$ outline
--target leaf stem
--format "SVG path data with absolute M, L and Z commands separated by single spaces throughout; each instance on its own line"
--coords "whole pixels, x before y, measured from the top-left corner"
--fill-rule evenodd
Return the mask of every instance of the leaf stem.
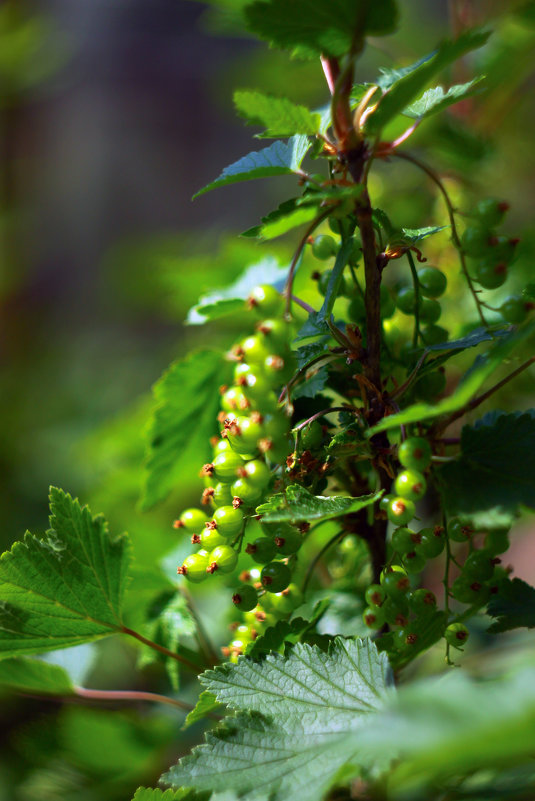
M 310 235 L 316 228 L 330 213 L 332 209 L 328 208 L 314 219 L 305 232 L 297 247 L 292 259 L 289 270 L 283 294 L 286 296 L 285 314 L 288 319 L 291 315 L 292 288 L 299 259 Z
M 192 711 L 194 707 L 187 703 L 162 695 L 150 692 L 127 690 L 128 691 L 106 690 L 98 690 L 90 689 L 74 686 L 74 694 L 78 697 L 86 700 L 103 701 L 140 701 L 160 703 L 171 705 L 188 712 Z
M 414 318 L 413 347 L 417 349 L 419 334 L 419 303 L 420 293 L 419 282 L 414 259 L 410 250 L 407 250 L 406 254 L 410 267 L 412 276 L 414 291 Z
M 120 630 L 121 632 L 130 636 L 147 646 L 179 662 L 197 674 L 201 665 L 195 664 L 185 657 L 164 647 L 157 643 L 145 637 L 138 632 L 137 632 L 124 626 Z

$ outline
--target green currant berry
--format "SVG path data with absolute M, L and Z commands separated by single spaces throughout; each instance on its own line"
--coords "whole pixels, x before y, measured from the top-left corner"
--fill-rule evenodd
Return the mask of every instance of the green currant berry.
M 282 562 L 273 561 L 263 567 L 261 574 L 261 581 L 262 585 L 268 592 L 277 593 L 287 588 L 291 580 L 291 572 L 287 565 Z
M 435 324 L 425 325 L 421 332 L 422 338 L 426 345 L 430 346 L 444 343 L 448 341 L 449 335 L 448 330 L 441 326 Z
M 294 583 L 290 583 L 286 589 L 279 593 L 270 593 L 266 596 L 266 600 L 269 599 L 271 607 L 275 614 L 286 616 L 293 613 L 294 610 L 303 603 L 303 597 L 301 591 Z
M 382 608 L 374 606 L 366 608 L 363 613 L 363 619 L 366 625 L 370 628 L 375 629 L 379 629 L 384 625 L 385 621 L 385 615 Z
M 504 553 L 508 550 L 510 545 L 509 540 L 509 534 L 507 529 L 496 529 L 488 532 L 485 539 L 485 550 L 493 556 Z
M 490 244 L 490 234 L 488 229 L 480 226 L 468 226 L 464 232 L 461 239 L 461 245 L 464 252 L 471 257 L 477 257 L 483 255 L 489 250 Z
M 416 470 L 421 472 L 431 464 L 431 448 L 428 441 L 422 437 L 409 437 L 400 444 L 398 451 L 398 458 L 401 464 L 406 468 Z
M 302 535 L 294 529 L 286 532 L 281 536 L 277 535 L 274 539 L 274 542 L 277 549 L 277 553 L 287 556 L 296 553 L 302 545 L 303 539 Z
M 457 542 L 466 542 L 471 537 L 474 532 L 474 530 L 472 526 L 459 518 L 452 518 L 448 524 L 447 533 L 450 540 Z
M 418 617 L 424 616 L 428 615 L 436 610 L 437 603 L 436 596 L 430 591 L 424 588 L 421 588 L 411 592 L 408 598 L 409 603 L 409 607 L 412 613 Z
M 382 571 L 380 581 L 382 586 L 389 597 L 398 598 L 405 595 L 410 590 L 410 582 L 406 571 L 398 565 L 395 565 Z
M 421 300 L 419 312 L 419 318 L 422 323 L 433 324 L 437 322 L 441 315 L 442 310 L 441 305 L 437 300 L 425 297 Z
M 406 626 L 408 623 L 408 619 L 409 609 L 406 597 L 402 595 L 399 595 L 395 597 L 387 597 L 382 605 L 380 609 L 384 614 L 385 619 L 388 624 L 394 626 Z
M 367 604 L 374 607 L 381 606 L 384 601 L 386 597 L 386 591 L 382 585 L 378 584 L 371 584 L 367 589 L 365 593 L 365 599 Z
M 319 235 L 314 238 L 312 245 L 312 252 L 315 258 L 322 260 L 328 260 L 337 253 L 337 244 L 333 237 L 329 235 Z
M 475 280 L 482 286 L 487 289 L 494 289 L 500 287 L 505 283 L 507 276 L 507 265 L 503 262 L 498 262 L 485 260 L 478 263 L 475 272 Z
M 460 576 L 456 578 L 451 587 L 451 592 L 454 598 L 460 602 L 466 604 L 474 605 L 476 604 L 482 606 L 487 600 L 489 596 L 489 590 L 488 586 L 461 574 Z
M 186 576 L 187 580 L 194 583 L 198 583 L 206 579 L 207 575 L 208 559 L 208 555 L 199 553 L 189 555 L 184 560 L 182 566 L 178 568 L 178 573 Z
M 405 526 L 413 519 L 415 512 L 415 507 L 414 502 L 409 499 L 397 496 L 393 498 L 390 502 L 387 508 L 387 515 L 389 520 L 397 525 Z
M 419 533 L 420 535 L 420 543 L 417 547 L 417 549 L 421 554 L 427 558 L 435 558 L 442 552 L 445 546 L 445 531 L 443 527 L 438 525 L 436 526 L 422 529 Z
M 273 540 L 266 537 L 259 537 L 247 545 L 245 552 L 250 555 L 253 560 L 258 564 L 266 564 L 272 561 L 276 552 L 276 546 Z
M 469 636 L 469 630 L 461 623 L 452 623 L 445 629 L 444 636 L 448 644 L 462 650 L 462 647 L 466 642 Z
M 510 208 L 508 203 L 499 201 L 493 198 L 487 198 L 479 201 L 476 206 L 475 213 L 480 223 L 487 228 L 492 228 L 498 225 L 502 222 L 506 212 Z
M 389 289 L 383 284 L 381 284 L 380 291 L 380 302 L 381 316 L 383 319 L 387 319 L 393 316 L 396 310 L 396 303 Z
M 404 527 L 400 527 L 395 530 L 392 535 L 392 546 L 398 554 L 405 554 L 414 551 L 415 547 L 420 541 L 420 537 L 411 529 Z
M 231 412 L 232 411 L 242 411 L 249 408 L 250 404 L 240 387 L 231 387 L 222 394 L 221 401 L 221 406 L 223 410 Z
M 220 545 L 227 544 L 225 538 L 221 536 L 217 529 L 213 528 L 214 529 L 205 528 L 201 535 L 201 543 L 204 549 L 210 552 L 216 547 Z
M 233 497 L 231 490 L 231 484 L 218 482 L 215 486 L 212 498 L 215 507 L 226 506 L 232 505 Z
M 430 298 L 435 298 L 439 297 L 445 292 L 447 285 L 447 277 L 442 271 L 434 267 L 427 266 L 418 270 L 417 275 L 421 290 L 421 294 L 425 297 Z
M 257 443 L 264 435 L 264 430 L 261 423 L 251 417 L 237 417 L 226 429 L 227 437 L 233 450 L 240 454 L 247 454 L 254 453 L 257 449 Z
M 327 291 L 329 282 L 332 274 L 332 270 L 325 270 L 321 275 L 319 280 L 318 285 L 319 292 L 323 295 L 325 295 Z M 347 296 L 348 292 L 348 288 L 347 284 L 343 275 L 342 275 L 339 286 L 338 290 L 338 294 Z
M 198 509 L 194 508 L 184 510 L 179 519 L 179 524 L 175 527 L 179 528 L 183 528 L 190 533 L 198 533 L 204 527 L 208 517 L 205 513 Z
M 492 577 L 494 570 L 494 565 L 491 554 L 483 549 L 472 552 L 466 559 L 462 571 L 462 575 L 474 581 L 484 582 Z
M 249 611 L 255 608 L 258 602 L 258 596 L 256 590 L 251 586 L 246 584 L 242 584 L 237 587 L 232 597 L 232 600 L 236 607 L 242 611 Z
M 404 287 L 397 293 L 396 304 L 398 308 L 403 314 L 410 315 L 414 315 L 416 311 L 416 301 L 414 289 L 411 287 Z
M 314 450 L 322 445 L 323 437 L 323 429 L 320 423 L 317 420 L 304 426 L 300 430 L 300 444 L 302 450 Z
M 424 496 L 427 488 L 426 480 L 423 474 L 413 469 L 408 469 L 398 474 L 394 483 L 395 492 L 401 497 L 413 501 L 418 501 Z
M 264 364 L 265 359 L 269 354 L 265 343 L 259 335 L 251 335 L 242 341 L 239 346 L 239 350 L 243 361 L 252 366 L 260 366 Z
M 396 497 L 392 494 L 383 495 L 379 502 L 379 507 L 380 511 L 387 512 L 391 501 Z
M 527 317 L 528 311 L 525 301 L 519 296 L 515 296 L 511 295 L 505 300 L 499 308 L 501 314 L 505 321 L 514 324 L 518 324 L 524 321 Z
M 267 319 L 257 324 L 256 328 L 258 332 L 262 337 L 270 350 L 274 352 L 280 349 L 287 347 L 292 336 L 292 332 L 290 324 L 281 319 Z
M 414 550 L 404 555 L 403 562 L 404 566 L 408 573 L 420 573 L 425 568 L 427 560 L 424 555 Z
M 352 297 L 348 307 L 348 316 L 350 320 L 356 323 L 363 323 L 366 319 L 366 309 L 364 299 L 360 294 L 357 294 Z
M 217 571 L 224 573 L 231 573 L 235 568 L 238 561 L 238 554 L 234 549 L 227 545 L 217 546 L 208 556 L 208 566 L 206 569 L 208 573 L 213 573 Z
M 267 487 L 271 479 L 271 473 L 266 463 L 258 459 L 254 459 L 247 462 L 238 473 L 240 477 L 245 478 L 253 485 L 263 489 Z
M 230 491 L 233 497 L 236 497 L 247 506 L 255 506 L 260 500 L 263 494 L 261 489 L 253 484 L 247 479 L 240 478 L 230 486 Z
M 230 445 L 226 438 L 220 438 L 213 447 L 214 457 L 226 451 L 231 450 Z
M 270 285 L 259 285 L 254 288 L 249 295 L 247 302 L 248 307 L 258 313 L 263 317 L 277 316 L 282 311 L 283 303 L 282 297 L 278 291 Z
M 214 476 L 219 483 L 233 483 L 239 475 L 238 470 L 244 466 L 244 460 L 239 454 L 232 450 L 229 450 L 217 455 L 212 463 Z
M 209 523 L 207 527 L 209 527 L 215 523 L 215 527 L 221 535 L 226 538 L 230 538 L 236 536 L 241 532 L 243 525 L 244 515 L 241 509 L 230 506 L 217 507 L 214 512 L 212 524 Z
M 272 410 L 276 409 L 278 402 L 277 396 L 273 390 L 273 381 L 260 371 L 260 367 L 258 366 L 254 372 L 249 372 L 243 379 L 242 387 L 244 395 L 250 400 L 251 404 L 263 411 Z
M 489 241 L 491 248 L 489 255 L 496 263 L 501 262 L 508 264 L 514 259 L 517 243 L 518 245 L 518 240 L 512 239 L 500 235 L 491 237 Z

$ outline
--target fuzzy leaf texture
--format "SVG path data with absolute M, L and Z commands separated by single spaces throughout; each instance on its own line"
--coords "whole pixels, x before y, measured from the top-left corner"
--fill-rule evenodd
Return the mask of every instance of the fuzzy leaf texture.
M 262 516 L 263 522 L 297 521 L 301 520 L 312 521 L 327 520 L 358 511 L 376 502 L 382 496 L 382 491 L 375 493 L 354 498 L 349 496 L 314 496 L 304 487 L 294 484 L 287 487 L 285 493 L 274 494 L 266 503 L 262 504 L 256 508 L 256 513 Z
M 452 41 L 447 40 L 440 44 L 434 53 L 421 59 L 413 65 L 398 72 L 399 77 L 390 84 L 374 110 L 368 115 L 365 125 L 365 132 L 371 136 L 377 135 L 386 125 L 415 101 L 431 79 L 439 72 L 467 53 L 482 46 L 487 41 L 489 33 L 477 30 L 468 30 L 456 40 Z M 383 81 L 382 88 L 388 82 Z
M 487 614 L 498 619 L 487 630 L 492 633 L 499 633 L 520 627 L 535 628 L 535 588 L 518 578 L 506 580 L 500 584 L 498 594 L 492 597 L 487 608 Z
M 162 781 L 173 786 L 193 786 L 197 789 L 234 790 L 242 798 L 255 800 L 267 795 L 273 801 L 307 797 L 307 801 L 320 801 L 341 767 L 359 756 L 351 735 L 368 726 L 370 719 L 382 708 L 390 694 L 391 674 L 386 657 L 379 654 L 370 640 L 345 641 L 338 638 L 328 653 L 307 645 L 297 644 L 287 659 L 275 653 L 259 663 L 242 657 L 236 665 L 224 665 L 202 675 L 201 682 L 237 714 L 206 735 L 207 743 L 197 748 L 162 777 Z
M 218 178 L 198 191 L 193 197 L 194 199 L 216 188 L 257 178 L 296 174 L 299 175 L 302 162 L 311 145 L 306 136 L 294 136 L 286 142 L 278 141 L 260 151 L 252 152 L 225 168 Z
M 354 42 L 361 43 L 366 35 L 385 35 L 394 31 L 398 21 L 398 10 L 395 0 L 375 0 L 374 4 L 363 0 L 268 0 L 264 2 L 255 2 L 245 8 L 244 13 L 247 27 L 260 37 L 281 48 L 293 50 L 295 55 L 306 58 L 313 58 L 322 54 L 334 57 L 341 57 L 349 52 Z
M 520 504 L 535 509 L 535 409 L 525 412 L 510 413 L 490 412 L 473 425 L 464 426 L 461 433 L 461 457 L 455 461 L 444 465 L 439 474 L 439 479 L 446 506 L 451 514 L 472 514 L 491 507 L 497 507 L 504 512 L 514 516 Z
M 174 362 L 154 387 L 154 397 L 157 404 L 150 424 L 145 486 L 141 507 L 146 510 L 165 498 L 178 481 L 182 469 L 192 464 L 198 464 L 200 470 L 203 460 L 207 461 L 211 453 L 209 438 L 216 432 L 214 423 L 219 407 L 219 387 L 225 380 L 225 363 L 220 352 L 208 350 L 192 352 L 187 358 Z
M 120 630 L 122 606 L 130 557 L 127 536 L 111 537 L 103 516 L 92 517 L 87 506 L 81 507 L 77 499 L 54 487 L 50 491 L 50 528 L 45 537 L 39 538 L 28 532 L 22 542 L 17 542 L 0 558 L 0 657 L 42 652 L 90 641 Z
M 264 126 L 266 130 L 257 136 L 263 138 L 283 138 L 298 134 L 309 135 L 315 135 L 319 128 L 321 120 L 320 114 L 312 112 L 304 106 L 296 104 L 286 98 L 274 97 L 257 91 L 239 90 L 234 93 L 233 98 L 237 113 L 250 124 Z

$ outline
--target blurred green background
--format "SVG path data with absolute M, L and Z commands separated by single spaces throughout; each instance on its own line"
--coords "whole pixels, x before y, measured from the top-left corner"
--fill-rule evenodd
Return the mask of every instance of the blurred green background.
M 275 179 L 223 189 L 190 202 L 195 191 L 218 175 L 222 167 L 260 146 L 233 113 L 232 93 L 235 88 L 260 88 L 317 107 L 327 100 L 319 64 L 291 61 L 236 32 L 232 19 L 233 0 L 210 5 L 174 0 L 3 0 L 0 6 L 0 194 L 1 411 L 0 466 L 3 474 L 0 531 L 2 550 L 29 530 L 46 528 L 48 485 L 59 485 L 108 518 L 113 532 L 130 531 L 139 564 L 157 563 L 177 542 L 170 522 L 184 505 L 197 502 L 199 489 L 195 476 L 185 475 L 175 494 L 161 507 L 145 514 L 139 511 L 145 426 L 151 410 L 150 388 L 171 360 L 200 344 L 226 345 L 241 331 L 230 322 L 200 329 L 183 325 L 186 314 L 202 290 L 222 285 L 267 253 L 267 247 L 235 238 L 295 190 L 294 181 Z M 488 23 L 495 31 L 487 46 L 444 78 L 456 83 L 486 73 L 488 91 L 422 126 L 411 147 L 447 175 L 452 192 L 466 211 L 477 195 L 496 195 L 512 204 L 505 231 L 523 239 L 510 290 L 522 287 L 530 277 L 535 252 L 533 130 L 535 122 L 533 56 L 535 41 L 535 2 L 411 0 L 402 4 L 401 28 L 395 36 L 371 42 L 359 67 L 358 80 L 372 80 L 380 67 L 412 63 L 442 38 L 473 24 Z M 159 774 L 200 735 L 197 729 L 180 734 L 182 718 L 159 708 L 119 706 L 113 715 L 99 708 L 9 696 L 0 699 L 0 801 L 128 800 L 139 783 L 154 784 Z M 166 675 L 158 666 L 135 672 L 136 652 L 124 644 L 106 641 L 65 656 L 80 682 L 95 687 L 168 689 Z M 371 185 L 375 200 L 401 225 L 414 228 L 427 223 L 436 196 L 417 172 L 398 164 L 378 166 Z M 505 392 L 503 404 L 524 408 L 533 403 L 533 371 Z M 223 643 L 209 596 L 203 601 L 215 640 Z M 283 263 L 290 256 L 294 236 L 274 246 Z M 197 686 L 185 690 L 194 701 Z

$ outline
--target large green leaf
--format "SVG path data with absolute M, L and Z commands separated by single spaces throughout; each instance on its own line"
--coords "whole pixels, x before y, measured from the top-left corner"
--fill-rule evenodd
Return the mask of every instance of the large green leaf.
M 199 747 L 162 777 L 163 782 L 175 786 L 192 786 L 198 789 L 233 789 L 243 798 L 256 800 L 266 794 L 273 801 L 281 801 L 292 798 L 305 798 L 309 801 L 319 801 L 335 778 L 339 769 L 359 755 L 351 735 L 368 727 L 389 696 L 392 680 L 386 657 L 379 654 L 370 640 L 345 641 L 339 638 L 327 654 L 308 645 L 296 644 L 288 658 L 273 653 L 259 663 L 244 657 L 235 665 L 224 665 L 202 675 L 201 682 L 222 702 L 239 713 L 207 734 L 207 744 Z
M 399 71 L 400 77 L 389 84 L 385 93 L 379 101 L 375 109 L 368 115 L 365 125 L 366 133 L 375 137 L 394 117 L 403 112 L 418 96 L 434 76 L 439 72 L 469 51 L 479 48 L 487 41 L 489 34 L 478 30 L 468 30 L 456 40 L 452 41 L 447 40 L 440 44 L 434 53 L 420 60 L 414 65 Z
M 312 112 L 302 105 L 297 105 L 288 99 L 267 95 L 257 91 L 239 90 L 234 93 L 233 99 L 238 114 L 251 124 L 264 126 L 266 130 L 258 136 L 265 138 L 283 138 L 298 134 L 309 135 L 315 135 L 319 128 L 321 120 L 321 114 Z
M 365 35 L 384 35 L 392 32 L 397 26 L 398 12 L 395 0 L 375 0 L 374 4 L 363 0 L 268 0 L 253 3 L 245 8 L 244 13 L 247 27 L 262 38 L 279 47 L 293 49 L 297 55 L 310 58 L 323 54 L 335 57 L 341 57 L 349 52 L 354 42 L 360 43 Z
M 287 487 L 284 493 L 275 494 L 266 502 L 257 507 L 256 513 L 262 516 L 263 522 L 297 521 L 301 520 L 312 521 L 326 520 L 353 513 L 374 503 L 381 497 L 382 491 L 358 497 L 336 496 L 332 497 L 322 496 L 315 496 L 302 486 L 294 484 Z
M 39 538 L 28 532 L 22 542 L 17 542 L 0 559 L 0 657 L 42 652 L 90 641 L 120 630 L 122 605 L 130 559 L 128 539 L 124 535 L 112 539 L 103 516 L 92 517 L 87 506 L 80 507 L 79 501 L 53 486 L 50 491 L 50 528 L 45 537 Z
M 176 790 L 168 789 L 164 791 L 159 789 L 145 788 L 141 787 L 137 789 L 132 801 L 207 801 L 213 797 L 210 792 L 204 792 L 198 793 L 191 789 L 180 789 Z
M 520 504 L 535 509 L 535 409 L 524 413 L 509 413 L 491 412 L 472 425 L 464 426 L 461 433 L 461 454 L 459 459 L 443 466 L 439 473 L 439 479 L 446 506 L 452 514 L 471 514 L 494 507 L 513 516 Z
M 441 85 L 434 87 L 428 90 L 417 100 L 402 111 L 404 115 L 412 118 L 421 120 L 441 111 L 446 108 L 471 96 L 481 89 L 480 84 L 484 77 L 480 76 L 466 83 L 452 86 L 446 93 Z
M 525 342 L 533 339 L 535 331 L 535 322 L 531 322 L 505 336 L 500 331 L 497 334 L 502 340 L 490 348 L 483 356 L 479 357 L 452 394 L 433 404 L 421 402 L 414 404 L 406 409 L 384 418 L 367 433 L 372 437 L 375 433 L 396 427 L 435 418 L 459 410 L 468 403 L 473 396 L 497 368 L 501 366 L 514 350 Z
M 282 203 L 278 208 L 262 218 L 261 224 L 253 227 L 242 233 L 243 237 L 254 237 L 263 240 L 270 240 L 278 237 L 286 233 L 296 227 L 311 221 L 319 214 L 319 201 L 315 202 L 312 196 L 310 204 L 301 204 L 299 199 L 291 199 Z
M 216 188 L 257 178 L 295 174 L 299 175 L 302 162 L 310 147 L 309 139 L 305 136 L 294 136 L 286 142 L 278 141 L 260 151 L 252 152 L 225 168 L 218 178 L 197 192 L 193 197 L 196 198 Z
M 268 256 L 248 266 L 233 283 L 225 287 L 216 289 L 200 297 L 198 303 L 189 310 L 186 323 L 197 325 L 237 312 L 243 313 L 245 306 L 244 302 L 254 287 L 259 284 L 274 284 L 284 281 L 287 275 L 287 267 L 281 267 L 277 259 L 272 256 Z
M 489 602 L 486 613 L 498 619 L 487 629 L 493 633 L 499 633 L 520 627 L 535 628 L 535 588 L 518 578 L 513 578 L 500 583 L 498 594 L 494 595 Z
M 219 386 L 225 382 L 227 368 L 221 353 L 209 349 L 190 353 L 187 358 L 174 362 L 154 387 L 156 406 L 149 430 L 149 443 L 146 467 L 146 476 L 142 507 L 146 510 L 165 498 L 172 489 L 184 465 L 193 463 L 199 470 L 210 455 L 209 437 L 216 432 L 215 421 L 219 406 Z
M 69 695 L 73 693 L 73 686 L 67 671 L 57 665 L 49 664 L 39 659 L 21 657 L 4 659 L 0 663 L 0 688 L 4 687 L 20 692 L 59 695 Z

